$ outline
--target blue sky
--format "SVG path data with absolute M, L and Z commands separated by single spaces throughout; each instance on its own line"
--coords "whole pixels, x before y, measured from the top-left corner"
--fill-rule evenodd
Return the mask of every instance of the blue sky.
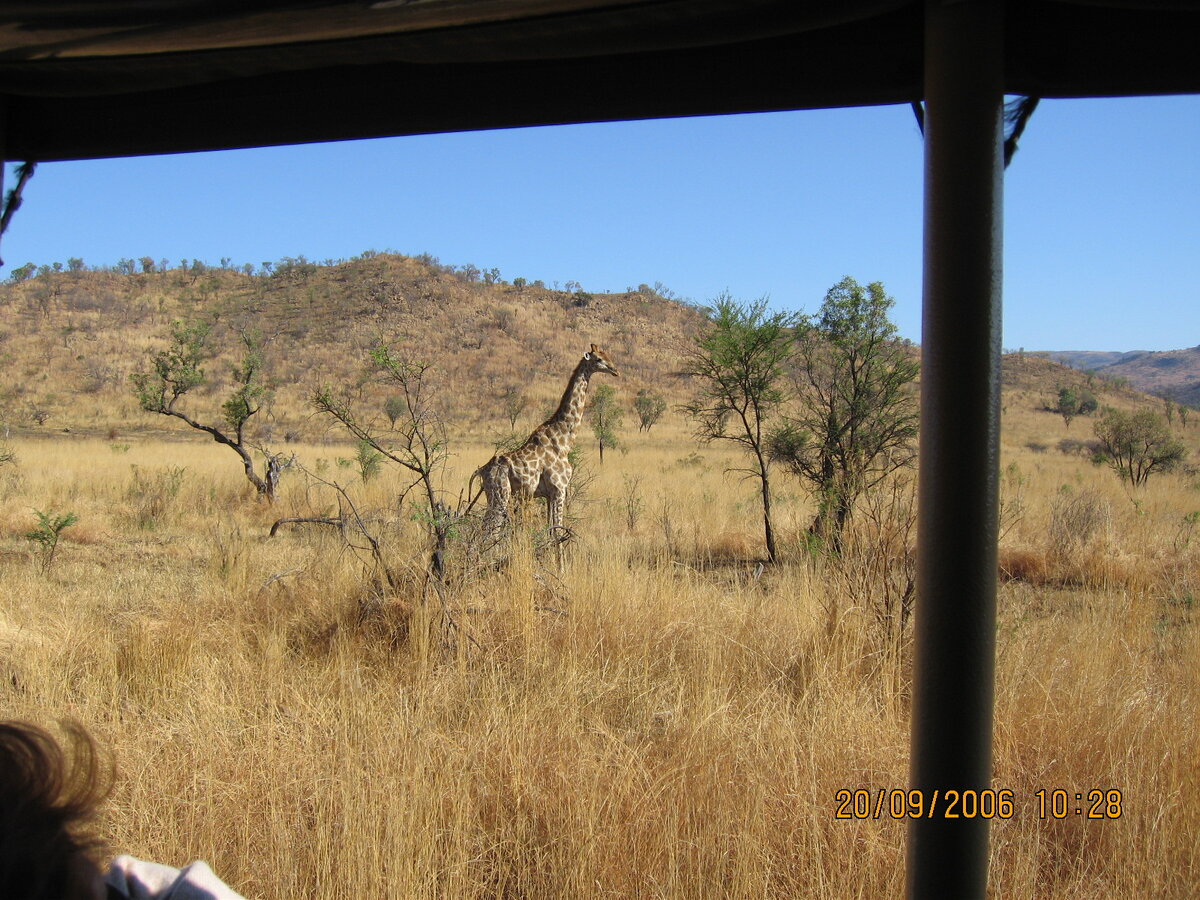
M 7 267 L 81 257 L 90 265 L 113 264 L 123 256 L 259 263 L 301 254 L 315 261 L 349 257 L 368 249 L 431 254 L 448 263 L 500 268 L 501 277 L 579 283 L 594 293 L 660 281 L 680 296 L 703 302 L 727 289 L 740 300 L 769 296 L 775 308 L 816 310 L 827 289 L 848 273 L 861 282 L 881 280 L 897 301 L 894 318 L 905 336 L 920 340 L 922 146 L 912 112 L 908 107 L 882 107 L 481 132 L 132 159 L 42 164 L 1 247 Z M 1042 102 L 1006 175 L 1005 347 L 1030 349 L 1163 350 L 1200 345 L 1200 106 L 1200 97 Z

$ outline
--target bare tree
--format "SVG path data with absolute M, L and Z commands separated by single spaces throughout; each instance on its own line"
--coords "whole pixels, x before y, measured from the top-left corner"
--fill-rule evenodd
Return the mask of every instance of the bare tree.
M 329 386 L 318 390 L 312 397 L 312 406 L 336 420 L 360 442 L 409 473 L 411 480 L 401 493 L 401 501 L 415 489 L 422 494 L 421 513 L 431 538 L 430 571 L 440 585 L 445 582 L 447 550 L 455 519 L 449 505 L 435 481 L 447 458 L 447 442 L 444 423 L 432 407 L 428 374 L 431 364 L 406 358 L 383 342 L 368 353 L 376 375 L 396 389 L 403 407 L 388 435 L 379 435 L 370 424 L 358 419 L 348 399 L 337 396 Z

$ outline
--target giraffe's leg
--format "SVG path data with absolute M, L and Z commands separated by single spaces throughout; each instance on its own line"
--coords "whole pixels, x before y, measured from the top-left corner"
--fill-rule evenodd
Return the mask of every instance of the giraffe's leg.
M 564 529 L 565 511 L 565 492 L 560 489 L 554 492 L 548 499 L 549 526 L 552 535 L 556 540 L 561 536 L 560 532 Z
M 550 535 L 555 547 L 558 568 L 560 575 L 563 570 L 563 545 L 567 536 L 565 525 L 565 510 L 566 492 L 565 485 L 555 485 L 555 490 L 548 498 Z
M 511 487 L 506 465 L 499 461 L 488 467 L 483 477 L 484 487 L 488 502 L 488 507 L 483 520 L 483 532 L 489 540 L 497 539 L 507 520 L 511 498 Z

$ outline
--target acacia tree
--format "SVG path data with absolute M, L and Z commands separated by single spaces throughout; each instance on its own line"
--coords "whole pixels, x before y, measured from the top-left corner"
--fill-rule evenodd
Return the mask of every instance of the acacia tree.
M 403 398 L 397 395 L 389 395 L 384 402 L 384 412 L 394 430 L 397 420 L 406 412 L 406 404 Z
M 1130 412 L 1109 408 L 1094 426 L 1095 433 L 1101 444 L 1101 455 L 1118 476 L 1135 488 L 1145 484 L 1153 473 L 1173 470 L 1187 454 L 1185 446 L 1172 433 L 1164 419 L 1152 410 L 1146 409 Z
M 666 409 L 667 403 L 661 394 L 643 388 L 638 393 L 634 401 L 634 407 L 639 419 L 639 431 L 644 430 L 648 432 L 659 420 Z
M 600 385 L 593 392 L 590 421 L 599 446 L 599 462 L 603 463 L 604 451 L 606 447 L 619 447 L 619 440 L 616 433 L 620 426 L 623 412 L 616 402 L 616 391 L 611 385 Z
M 1080 413 L 1080 402 L 1074 391 L 1067 387 L 1059 388 L 1056 411 L 1061 415 L 1068 430 L 1072 420 Z
M 260 412 L 272 392 L 265 378 L 261 336 L 248 331 L 240 335 L 245 351 L 240 361 L 231 367 L 233 391 L 222 406 L 225 427 L 200 422 L 177 406 L 179 400 L 208 380 L 201 365 L 208 353 L 207 346 L 212 326 L 203 323 L 189 325 L 177 321 L 171 325 L 171 340 L 168 348 L 150 354 L 151 371 L 131 374 L 135 394 L 144 410 L 179 419 L 191 427 L 207 434 L 217 443 L 230 447 L 241 459 L 247 478 L 260 496 L 272 503 L 283 466 L 283 456 L 258 447 L 265 457 L 264 473 L 259 475 L 247 441 L 246 428 L 251 419 Z
M 909 347 L 897 338 L 897 329 L 887 316 L 894 303 L 879 281 L 862 287 L 849 275 L 829 290 L 817 316 L 801 316 L 795 329 L 790 377 L 797 398 L 796 412 L 770 433 L 769 454 L 812 488 L 818 509 L 808 532 L 840 553 L 842 533 L 858 498 L 897 469 L 913 464 L 918 417 L 916 398 L 911 386 L 920 368 Z
M 788 329 L 790 317 L 784 313 L 768 314 L 765 298 L 748 305 L 738 304 L 725 292 L 714 303 L 711 330 L 696 339 L 696 346 L 687 357 L 686 372 L 701 382 L 698 398 L 681 408 L 696 422 L 696 438 L 707 443 L 723 439 L 741 447 L 751 459 L 751 465 L 734 470 L 759 481 L 768 558 L 774 563 L 777 551 L 771 512 L 770 461 L 767 444 L 771 421 L 784 401 L 784 369 L 789 353 Z
M 515 383 L 506 386 L 501 396 L 501 405 L 505 415 L 510 424 L 510 429 L 515 429 L 515 423 L 528 404 L 528 398 L 521 386 Z

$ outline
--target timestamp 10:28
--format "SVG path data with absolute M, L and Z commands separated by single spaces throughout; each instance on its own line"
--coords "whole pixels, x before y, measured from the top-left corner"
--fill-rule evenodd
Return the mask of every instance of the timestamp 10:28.
M 1118 789 L 1103 790 L 1093 789 L 1086 792 L 1071 793 L 1062 789 L 1049 790 L 1041 789 L 1034 794 L 1038 801 L 1040 818 L 1064 819 L 1072 815 L 1090 819 L 1116 819 L 1121 817 L 1123 810 L 1123 801 L 1122 792 Z

